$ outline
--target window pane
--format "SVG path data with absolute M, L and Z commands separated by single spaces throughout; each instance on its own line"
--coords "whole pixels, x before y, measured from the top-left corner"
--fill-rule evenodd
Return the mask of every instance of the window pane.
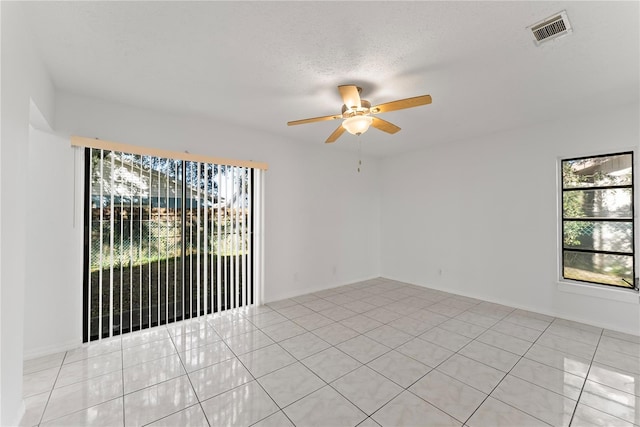
M 601 254 L 596 254 L 568 251 L 564 251 L 564 268 L 563 277 L 568 279 L 607 284 L 625 287 L 632 288 L 633 278 L 633 256 L 628 256 Z
M 590 190 L 591 189 L 566 191 L 563 194 L 563 218 L 632 218 L 632 193 L 631 188 L 620 188 L 618 189 Z
M 628 153 L 615 155 L 563 161 L 563 188 L 577 188 L 599 186 L 632 185 L 632 155 Z
M 570 249 L 574 248 L 605 251 L 623 252 L 632 253 L 633 247 L 633 235 L 632 222 L 604 222 L 582 221 L 564 221 L 564 248 Z

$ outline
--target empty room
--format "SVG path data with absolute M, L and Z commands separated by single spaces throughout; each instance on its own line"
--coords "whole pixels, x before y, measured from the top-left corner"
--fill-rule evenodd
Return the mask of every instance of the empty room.
M 640 1 L 420 1 L 416 2 L 10 1 L 0 1 L 1 35 L 0 194 L 0 426 L 313 426 L 336 427 L 455 426 L 459 427 L 528 426 L 640 426 L 640 311 L 637 215 L 640 135 Z

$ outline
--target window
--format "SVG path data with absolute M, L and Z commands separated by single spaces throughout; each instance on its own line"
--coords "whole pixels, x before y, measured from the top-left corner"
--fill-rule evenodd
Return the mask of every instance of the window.
M 124 151 L 85 147 L 85 213 L 83 342 L 90 341 L 255 303 L 258 297 L 254 284 L 257 275 L 255 230 L 259 213 L 259 169 L 254 168 L 137 154 Z
M 562 160 L 562 277 L 567 279 L 631 289 L 635 289 L 634 217 L 633 152 L 619 153 Z

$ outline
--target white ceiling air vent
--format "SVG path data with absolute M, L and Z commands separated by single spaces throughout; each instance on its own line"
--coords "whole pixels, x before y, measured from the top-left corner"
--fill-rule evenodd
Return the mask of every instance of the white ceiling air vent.
M 572 33 L 572 28 L 567 16 L 566 11 L 563 11 L 535 24 L 529 27 L 534 37 L 534 41 L 537 46 L 544 42 L 557 39 L 568 34 Z

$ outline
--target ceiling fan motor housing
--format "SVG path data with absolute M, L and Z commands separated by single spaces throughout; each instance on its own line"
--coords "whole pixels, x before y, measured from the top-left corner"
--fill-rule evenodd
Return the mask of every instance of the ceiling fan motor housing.
M 346 105 L 342 105 L 342 117 L 346 119 L 347 118 L 352 117 L 358 115 L 369 115 L 370 113 L 371 103 L 366 100 L 361 100 L 361 108 L 355 107 L 349 107 Z

